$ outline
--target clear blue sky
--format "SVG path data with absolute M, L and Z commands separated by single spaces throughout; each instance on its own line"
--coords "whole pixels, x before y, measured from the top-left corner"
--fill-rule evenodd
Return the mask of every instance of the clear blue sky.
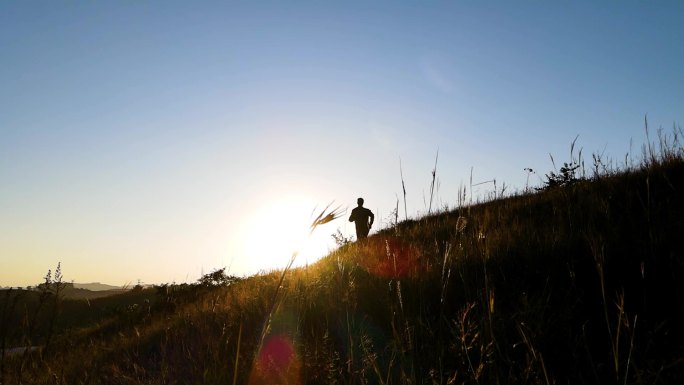
M 351 209 L 361 195 L 382 227 L 401 194 L 398 160 L 402 160 L 410 218 L 424 214 L 435 154 L 438 148 L 439 207 L 456 205 L 459 185 L 467 184 L 472 166 L 474 182 L 496 179 L 520 190 L 526 185 L 525 166 L 544 173 L 552 169 L 549 152 L 560 162 L 568 159 L 570 142 L 576 137 L 586 153 L 602 151 L 620 161 L 634 139 L 634 153 L 644 140 L 643 117 L 648 114 L 650 127 L 670 128 L 684 118 L 684 1 L 624 1 L 280 2 L 109 1 L 92 3 L 19 1 L 0 3 L 0 285 L 33 285 L 61 260 L 66 279 L 81 282 L 99 281 L 114 284 L 194 281 L 203 272 L 226 266 L 237 276 L 285 266 L 294 245 L 287 244 L 294 228 L 305 227 L 311 210 L 333 200 Z M 354 228 L 343 218 L 317 230 L 316 240 L 305 240 L 298 263 L 313 262 L 332 242 L 326 240 L 337 229 L 350 236 Z M 484 184 L 477 193 L 485 195 L 492 184 Z

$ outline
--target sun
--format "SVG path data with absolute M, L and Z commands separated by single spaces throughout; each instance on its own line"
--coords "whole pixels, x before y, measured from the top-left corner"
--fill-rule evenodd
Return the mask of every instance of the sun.
M 242 239 L 242 257 L 251 268 L 250 270 L 265 271 L 284 268 L 294 253 L 298 253 L 293 266 L 301 266 L 315 262 L 330 251 L 334 244 L 331 235 L 336 229 L 334 223 L 323 225 L 310 234 L 310 226 L 314 218 L 313 213 L 316 206 L 314 202 L 304 199 L 297 199 L 292 198 L 278 200 L 260 206 L 252 212 L 244 226 L 244 235 Z

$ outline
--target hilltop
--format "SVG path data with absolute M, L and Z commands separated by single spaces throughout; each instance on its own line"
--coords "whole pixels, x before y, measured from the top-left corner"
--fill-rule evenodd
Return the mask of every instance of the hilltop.
M 395 224 L 360 243 L 342 242 L 337 250 L 314 265 L 243 278 L 226 275 L 223 269 L 206 275 L 195 284 L 167 285 L 139 289 L 83 305 L 84 318 L 89 307 L 98 309 L 98 316 L 76 324 L 63 321 L 76 302 L 45 296 L 42 321 L 24 323 L 22 336 L 13 336 L 15 344 L 44 346 L 40 351 L 2 359 L 5 383 L 45 383 L 49 379 L 68 384 L 303 383 L 400 383 L 423 384 L 479 383 L 579 383 L 626 384 L 682 383 L 684 379 L 684 257 L 681 243 L 684 232 L 684 164 L 681 151 L 646 161 L 639 167 L 581 178 L 571 173 L 552 174 L 539 192 L 527 192 Z M 12 320 L 13 299 L 2 300 L 4 333 Z

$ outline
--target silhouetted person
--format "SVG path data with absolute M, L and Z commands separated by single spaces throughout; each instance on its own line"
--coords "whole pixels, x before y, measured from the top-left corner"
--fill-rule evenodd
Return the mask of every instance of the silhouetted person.
M 374 221 L 374 214 L 368 209 L 363 207 L 364 201 L 362 197 L 357 199 L 358 206 L 352 210 L 351 215 L 349 219 L 350 222 L 355 222 L 356 232 L 358 240 L 366 238 L 372 225 Z

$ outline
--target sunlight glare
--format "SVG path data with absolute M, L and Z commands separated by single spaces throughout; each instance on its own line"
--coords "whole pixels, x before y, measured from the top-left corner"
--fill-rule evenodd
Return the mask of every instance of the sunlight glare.
M 335 225 L 325 225 L 316 229 L 313 234 L 309 235 L 309 228 L 314 217 L 312 214 L 315 204 L 303 199 L 284 199 L 260 206 L 250 216 L 250 220 L 245 224 L 242 251 L 242 257 L 246 259 L 249 265 L 258 270 L 268 270 L 284 268 L 294 253 L 299 253 L 293 266 L 301 266 L 315 261 L 326 254 L 331 247 L 332 240 L 330 236 L 334 231 Z

